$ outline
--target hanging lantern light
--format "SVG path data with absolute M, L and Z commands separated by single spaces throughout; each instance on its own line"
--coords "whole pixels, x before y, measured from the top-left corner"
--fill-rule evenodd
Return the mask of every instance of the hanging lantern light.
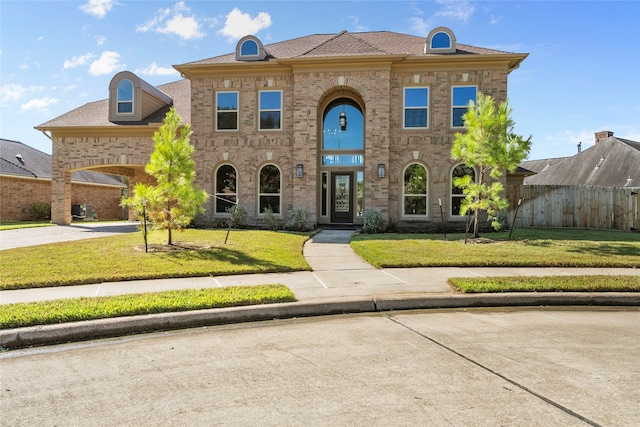
M 346 131 L 347 122 L 346 115 L 346 114 L 343 110 L 339 115 L 339 121 L 340 127 L 342 131 Z

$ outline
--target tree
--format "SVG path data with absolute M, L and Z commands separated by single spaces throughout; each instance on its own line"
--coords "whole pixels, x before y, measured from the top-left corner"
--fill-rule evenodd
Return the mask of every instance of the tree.
M 193 182 L 195 178 L 195 163 L 192 157 L 194 148 L 190 143 L 190 136 L 192 132 L 189 124 L 180 125 L 181 119 L 172 107 L 166 116 L 162 124 L 154 134 L 153 138 L 155 145 L 149 162 L 145 167 L 145 171 L 156 179 L 156 185 L 135 184 L 134 195 L 122 201 L 123 206 L 133 206 L 140 217 L 145 210 L 154 227 L 168 230 L 168 236 L 167 245 L 173 245 L 172 230 L 180 230 L 187 226 L 196 215 L 203 211 L 203 205 L 208 196 L 206 192 L 194 186 Z
M 514 122 L 510 117 L 512 111 L 506 99 L 496 107 L 493 97 L 479 93 L 477 105 L 470 101 L 468 110 L 463 116 L 465 132 L 456 133 L 451 155 L 452 159 L 462 161 L 468 166 L 477 168 L 479 173 L 477 183 L 468 176 L 454 178 L 453 185 L 462 189 L 466 196 L 461 205 L 460 214 L 464 215 L 470 210 L 474 212 L 474 238 L 479 237 L 479 219 L 481 211 L 486 211 L 495 229 L 500 229 L 501 224 L 498 220 L 498 213 L 508 208 L 508 201 L 500 197 L 504 187 L 498 180 L 505 171 L 514 172 L 519 163 L 528 156 L 531 146 L 531 137 L 524 139 L 513 132 Z M 494 180 L 489 184 L 484 182 L 488 175 Z

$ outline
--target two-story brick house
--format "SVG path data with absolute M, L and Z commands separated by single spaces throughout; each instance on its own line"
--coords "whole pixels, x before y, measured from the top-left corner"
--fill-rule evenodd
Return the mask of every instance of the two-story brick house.
M 206 205 L 208 218 L 225 218 L 233 202 L 246 207 L 251 224 L 260 224 L 266 208 L 285 219 L 294 208 L 308 210 L 315 224 L 347 223 L 361 225 L 363 209 L 374 208 L 400 224 L 441 224 L 440 205 L 448 223 L 465 220 L 457 215 L 462 194 L 452 186 L 452 176 L 474 172 L 449 157 L 455 133 L 463 130 L 461 116 L 480 91 L 500 101 L 507 97 L 507 77 L 528 55 L 459 44 L 450 28 L 438 27 L 425 38 L 392 32 L 317 34 L 268 45 L 251 35 L 239 40 L 234 53 L 175 66 L 185 79 L 155 88 L 129 72 L 120 72 L 111 81 L 109 99 L 86 105 L 37 127 L 53 138 L 54 173 L 52 221 L 67 224 L 70 218 L 68 176 L 71 170 L 92 169 L 128 175 L 131 183 L 150 180 L 142 171 L 153 149 L 152 135 L 171 105 L 192 128 L 198 184 L 212 195 Z

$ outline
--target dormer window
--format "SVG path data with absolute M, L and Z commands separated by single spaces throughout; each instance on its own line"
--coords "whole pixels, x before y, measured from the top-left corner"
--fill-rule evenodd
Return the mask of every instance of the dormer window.
M 236 61 L 260 61 L 266 59 L 267 53 L 259 39 L 253 35 L 249 35 L 242 38 L 238 43 L 236 47 Z
M 456 40 L 455 36 L 451 30 L 445 27 L 439 27 L 432 30 L 427 37 L 425 45 L 425 53 L 431 54 L 456 53 Z
M 129 80 L 123 80 L 118 83 L 117 90 L 117 110 L 118 114 L 127 113 L 133 113 L 133 83 Z

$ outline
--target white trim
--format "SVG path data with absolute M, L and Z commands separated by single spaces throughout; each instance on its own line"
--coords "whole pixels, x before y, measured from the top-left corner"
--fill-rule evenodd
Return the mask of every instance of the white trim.
M 260 166 L 257 172 L 257 186 L 258 184 L 257 193 L 257 217 L 264 217 L 264 214 L 261 209 L 260 202 L 260 198 L 263 196 L 279 196 L 279 203 L 278 212 L 273 212 L 274 216 L 281 217 L 283 216 L 282 208 L 283 204 L 283 173 L 281 168 L 276 164 L 272 162 L 267 162 Z M 279 193 L 264 193 L 260 192 L 261 183 L 260 179 L 261 171 L 267 166 L 273 166 L 277 168 L 279 175 Z
M 216 90 L 214 93 L 214 107 L 215 115 L 214 119 L 216 132 L 239 132 L 240 101 L 240 96 L 239 91 L 235 90 Z M 225 93 L 236 93 L 236 98 L 237 110 L 218 110 L 218 94 L 222 94 Z M 218 126 L 218 112 L 229 113 L 236 112 L 236 125 L 235 129 L 220 129 Z
M 429 106 L 430 102 L 430 86 L 404 86 L 402 92 L 403 97 L 402 112 L 402 125 L 403 129 L 409 130 L 424 129 L 429 129 L 429 121 L 430 110 Z M 406 107 L 406 89 L 427 89 L 427 102 L 426 106 L 422 107 Z M 426 126 L 417 126 L 407 127 L 405 122 L 406 118 L 406 110 L 419 110 L 426 109 Z
M 284 128 L 283 98 L 283 89 L 269 89 L 267 90 L 259 90 L 258 97 L 258 114 L 257 119 L 258 131 L 263 132 L 282 131 Z M 280 112 L 280 124 L 279 128 L 271 129 L 265 129 L 261 128 L 261 112 Z M 261 109 L 261 94 L 269 92 L 276 92 L 280 94 L 280 109 Z
M 401 210 L 401 214 L 402 218 L 411 219 L 420 219 L 422 220 L 430 218 L 429 199 L 429 171 L 427 167 L 423 162 L 413 161 L 405 166 L 402 171 L 402 175 L 400 180 L 402 187 Z M 405 175 L 408 168 L 413 165 L 418 165 L 425 169 L 425 177 L 426 181 L 425 186 L 425 194 L 405 194 Z M 425 214 L 417 214 L 405 213 L 405 197 L 425 197 Z
M 467 88 L 471 87 L 475 88 L 475 96 L 474 103 L 477 103 L 478 91 L 478 85 L 455 85 L 451 86 L 450 96 L 451 94 L 450 103 L 450 127 L 453 129 L 460 129 L 464 127 L 463 125 L 459 126 L 454 126 L 453 119 L 454 121 L 454 113 L 453 115 L 454 108 L 467 108 L 468 102 L 464 105 L 454 105 L 454 92 L 456 88 Z

